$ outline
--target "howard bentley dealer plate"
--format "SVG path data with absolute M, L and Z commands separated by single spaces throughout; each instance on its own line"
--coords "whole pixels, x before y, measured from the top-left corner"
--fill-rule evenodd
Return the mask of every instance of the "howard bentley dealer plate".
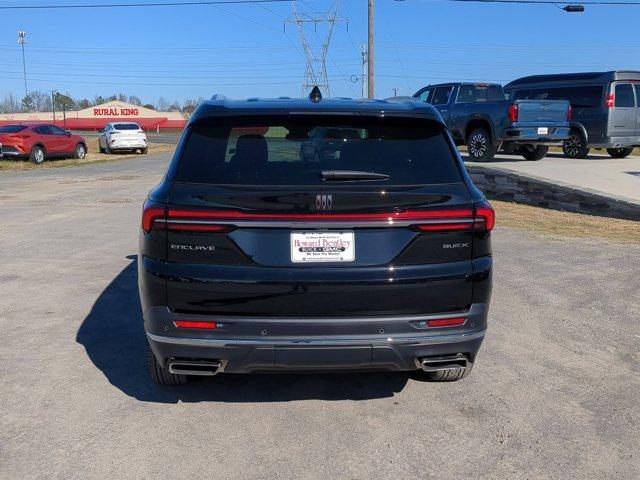
M 355 257 L 355 244 L 353 231 L 333 231 L 329 232 L 291 232 L 290 238 L 291 252 L 291 261 L 295 263 L 336 262 L 347 262 L 354 261 Z

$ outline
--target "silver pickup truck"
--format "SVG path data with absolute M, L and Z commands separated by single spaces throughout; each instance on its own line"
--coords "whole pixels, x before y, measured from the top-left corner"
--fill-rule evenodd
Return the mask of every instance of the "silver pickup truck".
M 428 86 L 420 90 L 414 95 L 415 99 L 432 104 L 439 112 L 458 145 L 467 145 L 470 161 L 490 161 L 498 151 L 521 154 L 526 160 L 541 160 L 552 145 L 560 145 L 569 137 L 572 109 L 569 101 L 557 100 L 507 100 L 500 84 L 448 83 Z

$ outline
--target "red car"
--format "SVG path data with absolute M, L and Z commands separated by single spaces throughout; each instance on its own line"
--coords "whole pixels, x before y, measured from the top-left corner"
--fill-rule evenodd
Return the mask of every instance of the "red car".
M 0 127 L 0 157 L 9 158 L 28 158 L 32 163 L 41 164 L 46 158 L 65 157 L 84 158 L 87 151 L 86 140 L 81 136 L 73 134 L 53 124 L 14 124 Z

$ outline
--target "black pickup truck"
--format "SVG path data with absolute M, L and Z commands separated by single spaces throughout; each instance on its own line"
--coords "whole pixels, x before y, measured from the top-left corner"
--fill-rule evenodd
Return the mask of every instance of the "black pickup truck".
M 561 145 L 569 136 L 572 111 L 568 101 L 554 100 L 507 100 L 501 85 L 495 84 L 461 83 L 447 83 L 424 87 L 414 95 L 414 99 L 432 104 L 439 112 L 458 145 L 467 145 L 470 161 L 490 161 L 498 151 L 521 154 L 526 160 L 540 160 L 545 156 L 551 145 Z

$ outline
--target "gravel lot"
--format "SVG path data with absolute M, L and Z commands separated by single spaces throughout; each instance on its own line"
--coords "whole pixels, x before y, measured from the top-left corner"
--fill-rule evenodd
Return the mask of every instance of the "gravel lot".
M 177 388 L 158 388 L 147 379 L 142 352 L 144 338 L 137 292 L 135 259 L 140 207 L 146 192 L 162 175 L 169 154 L 89 166 L 0 174 L 0 329 L 0 479 L 63 478 L 244 478 L 515 478 L 640 478 L 640 327 L 639 247 L 592 238 L 568 238 L 503 227 L 495 229 L 494 242 L 496 265 L 490 329 L 471 377 L 451 384 L 423 383 L 403 374 L 219 376 Z

